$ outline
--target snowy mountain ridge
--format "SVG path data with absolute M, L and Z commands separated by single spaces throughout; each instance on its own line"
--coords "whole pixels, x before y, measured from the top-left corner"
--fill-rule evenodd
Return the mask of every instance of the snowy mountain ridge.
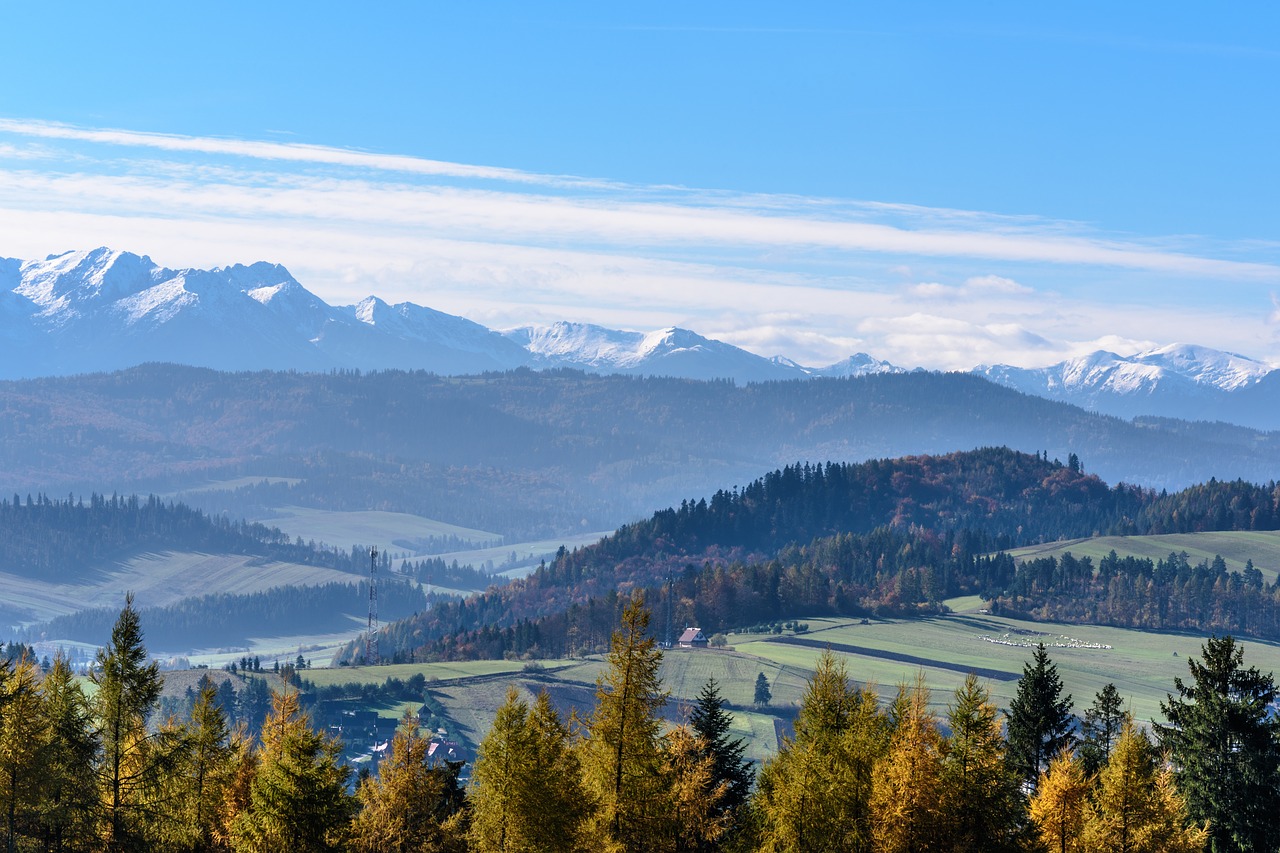
M 373 295 L 350 306 L 331 306 L 305 288 L 282 266 L 265 262 L 204 269 L 164 269 L 145 256 L 100 247 L 31 261 L 0 258 L 0 342 L 12 356 L 0 362 L 0 378 L 21 378 L 119 369 L 148 361 L 169 361 L 226 370 L 424 369 L 444 375 L 471 374 L 492 370 L 569 367 L 591 372 L 706 379 L 725 378 L 743 382 L 903 373 L 906 369 L 859 352 L 826 367 L 805 367 L 784 356 L 764 357 L 676 326 L 652 331 L 628 331 L 566 321 L 495 331 L 470 320 L 408 302 L 391 305 Z M 1127 356 L 1103 350 L 1036 369 L 999 365 L 977 367 L 971 372 L 1023 392 L 1122 416 L 1159 415 L 1198 418 L 1221 417 L 1240 401 L 1246 411 L 1236 422 L 1280 423 L 1280 372 L 1256 359 L 1191 344 L 1175 343 Z

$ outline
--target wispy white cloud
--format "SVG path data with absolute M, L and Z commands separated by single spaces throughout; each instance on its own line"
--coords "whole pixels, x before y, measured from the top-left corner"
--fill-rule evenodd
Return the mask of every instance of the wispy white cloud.
M 375 153 L 301 143 L 274 142 L 190 136 L 112 129 L 91 129 L 56 123 L 30 120 L 0 119 L 0 131 L 26 137 L 77 141 L 124 147 L 153 149 L 171 152 L 228 155 L 253 159 L 351 167 L 434 176 L 442 176 L 537 184 L 595 185 L 577 178 L 536 174 L 513 169 L 460 164 L 402 155 Z
M 392 301 L 411 300 L 499 327 L 540 320 L 571 319 L 642 330 L 680 324 L 767 355 L 782 353 L 808 364 L 826 364 L 860 350 L 907 365 L 964 369 L 980 362 L 1048 364 L 1110 335 L 1115 343 L 1182 339 L 1246 350 L 1275 346 L 1265 310 L 1178 304 L 1166 284 L 1175 280 L 1210 300 L 1229 286 L 1263 299 L 1280 274 L 1270 251 L 1221 256 L 1190 250 L 1186 241 L 1120 239 L 1056 220 L 882 203 L 636 186 L 293 143 L 211 139 L 0 120 L 0 255 L 34 257 L 71 248 L 106 245 L 147 253 L 168 266 L 206 266 L 264 259 L 285 263 L 308 287 L 332 302 L 351 302 L 373 291 Z M 1105 275 L 1104 296 L 1073 295 L 1073 283 Z M 24 161 L 19 151 L 34 145 L 53 156 Z
M 934 282 L 925 282 L 907 286 L 906 291 L 909 295 L 923 299 L 951 300 L 976 298 L 992 296 L 1018 296 L 1033 293 L 1033 289 L 1008 278 L 995 275 L 986 275 L 969 278 L 959 285 L 950 285 Z

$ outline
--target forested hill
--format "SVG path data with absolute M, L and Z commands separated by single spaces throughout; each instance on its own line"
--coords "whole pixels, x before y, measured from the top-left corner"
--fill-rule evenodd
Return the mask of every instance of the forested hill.
M 278 561 L 300 563 L 362 573 L 368 571 L 368 553 L 349 553 L 293 542 L 277 528 L 213 517 L 184 505 L 151 496 L 147 498 L 93 495 L 87 501 L 75 499 L 55 500 L 39 495 L 0 500 L 0 571 L 22 576 L 70 582 L 102 568 L 103 564 L 148 551 L 172 549 L 255 556 Z
M 740 627 L 760 619 L 816 613 L 906 612 L 935 606 L 945 596 L 977 592 L 998 597 L 1016 578 L 1012 561 L 985 556 L 1001 549 L 1042 541 L 1094 535 L 1280 528 L 1280 486 L 1215 481 L 1169 495 L 1122 485 L 1109 487 L 1070 456 L 1067 464 L 1038 455 L 989 448 L 969 452 L 847 464 L 787 466 L 741 488 L 656 513 L 649 520 L 626 526 L 596 545 L 561 554 L 527 579 L 464 602 L 445 604 L 387 630 L 391 645 L 438 655 L 449 644 L 475 643 L 477 632 L 514 631 L 531 620 L 595 608 L 577 628 L 582 648 L 606 642 L 616 590 L 658 586 L 668 574 L 680 579 L 674 594 L 686 616 L 714 629 Z M 548 631 L 538 643 L 564 651 L 568 636 Z M 563 616 L 554 631 L 572 628 Z

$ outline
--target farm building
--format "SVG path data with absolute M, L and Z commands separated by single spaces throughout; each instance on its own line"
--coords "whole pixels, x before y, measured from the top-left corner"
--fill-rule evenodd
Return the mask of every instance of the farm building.
M 678 648 L 707 648 L 709 643 L 707 638 L 700 628 L 694 627 L 689 627 L 684 630 L 677 642 Z

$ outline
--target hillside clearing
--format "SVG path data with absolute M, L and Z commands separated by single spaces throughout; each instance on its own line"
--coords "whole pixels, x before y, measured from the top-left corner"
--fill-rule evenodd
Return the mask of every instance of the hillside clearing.
M 275 508 L 270 515 L 250 519 L 282 530 L 291 537 L 319 543 L 345 550 L 376 545 L 382 550 L 419 553 L 413 544 L 413 540 L 450 537 L 477 544 L 501 541 L 503 536 L 496 533 L 463 527 L 412 514 L 380 511 L 332 511 L 296 506 Z
M 1138 536 L 1107 536 L 1054 542 L 1011 550 L 1009 554 L 1019 561 L 1041 557 L 1059 558 L 1068 551 L 1075 557 L 1091 557 L 1095 565 L 1113 549 L 1118 555 L 1155 560 L 1165 559 L 1172 553 L 1187 553 L 1192 564 L 1212 560 L 1215 555 L 1221 555 L 1230 571 L 1242 571 L 1250 558 L 1269 583 L 1275 582 L 1280 566 L 1280 531 L 1228 531 L 1181 534 L 1169 534 Z

